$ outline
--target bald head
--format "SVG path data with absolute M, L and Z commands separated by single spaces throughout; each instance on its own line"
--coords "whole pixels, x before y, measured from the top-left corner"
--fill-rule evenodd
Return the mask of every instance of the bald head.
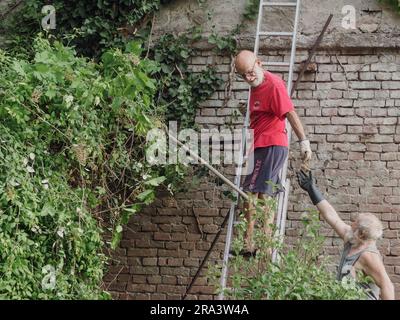
M 264 79 L 264 75 L 261 62 L 253 52 L 248 50 L 243 50 L 238 53 L 235 59 L 235 66 L 236 70 L 243 78 L 247 83 L 253 87 L 260 85 Z
M 256 55 L 252 52 L 248 50 L 242 50 L 236 57 L 235 62 L 236 70 L 240 73 L 244 73 L 250 69 L 251 69 L 254 63 L 257 58 Z

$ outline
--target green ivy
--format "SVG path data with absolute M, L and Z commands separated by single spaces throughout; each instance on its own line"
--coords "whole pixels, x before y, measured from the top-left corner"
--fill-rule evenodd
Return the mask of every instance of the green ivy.
M 157 11 L 160 6 L 160 0 L 132 0 L 110 1 L 103 0 L 93 1 L 66 1 L 56 0 L 52 1 L 38 0 L 27 0 L 18 14 L 10 17 L 3 26 L 3 31 L 12 35 L 7 41 L 8 47 L 16 46 L 21 50 L 23 44 L 28 48 L 31 41 L 41 29 L 41 22 L 43 15 L 40 9 L 45 5 L 52 4 L 56 10 L 56 29 L 48 31 L 59 38 L 66 37 L 70 44 L 75 46 L 80 54 L 93 57 L 99 57 L 104 49 L 117 47 L 123 49 L 126 37 L 134 35 L 144 37 L 146 28 L 149 23 L 147 17 Z M 161 3 L 167 3 L 172 2 L 165 0 Z
M 218 87 L 222 84 L 222 80 L 217 76 L 214 67 L 208 66 L 206 70 L 197 73 L 193 73 L 188 66 L 188 62 L 191 57 L 195 56 L 195 51 L 191 48 L 191 44 L 199 38 L 196 34 L 189 33 L 178 36 L 168 34 L 161 36 L 157 43 L 153 49 L 153 54 L 154 60 L 160 63 L 160 70 L 156 74 L 158 85 L 158 95 L 156 103 L 165 108 L 166 112 L 166 120 L 170 120 L 179 121 L 181 128 L 188 127 L 193 127 L 197 108 L 204 101 L 216 91 Z
M 257 18 L 259 12 L 259 8 L 260 0 L 247 0 L 244 13 L 243 14 L 244 18 L 248 20 L 253 20 Z

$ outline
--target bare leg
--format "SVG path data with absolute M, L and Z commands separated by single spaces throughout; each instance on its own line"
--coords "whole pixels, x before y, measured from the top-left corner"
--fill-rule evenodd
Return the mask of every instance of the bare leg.
M 253 201 L 246 201 L 244 205 L 245 218 L 247 222 L 247 229 L 245 233 L 245 249 L 249 251 L 253 251 L 254 250 L 253 239 L 253 235 L 255 223 L 255 208 L 254 203 L 251 202 Z M 250 193 L 248 194 L 254 197 L 254 196 L 255 195 Z M 258 192 L 256 195 L 255 193 L 256 199 L 258 196 Z
M 270 197 L 269 195 L 265 194 L 259 193 L 258 197 L 260 198 L 258 199 L 263 199 L 265 203 L 263 206 L 264 214 L 265 212 L 264 232 L 268 239 L 272 237 L 272 230 L 270 225 L 274 223 L 274 213 L 269 206 L 267 202 Z

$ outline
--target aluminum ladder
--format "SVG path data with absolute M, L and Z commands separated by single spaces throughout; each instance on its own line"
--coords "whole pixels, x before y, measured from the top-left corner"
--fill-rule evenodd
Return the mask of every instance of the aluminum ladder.
M 296 49 L 297 29 L 299 17 L 300 6 L 300 0 L 285 2 L 270 1 L 260 0 L 255 41 L 254 53 L 258 55 L 260 43 L 260 37 L 264 36 L 277 37 L 292 37 L 290 60 L 289 62 L 262 62 L 263 66 L 271 66 L 288 67 L 288 76 L 287 89 L 289 97 L 293 83 L 293 71 Z M 287 32 L 265 31 L 261 31 L 264 11 L 267 7 L 295 8 L 295 13 L 293 31 Z M 290 181 L 287 177 L 288 159 L 287 158 L 280 172 L 280 178 L 285 191 L 279 194 L 277 214 L 276 217 L 277 221 L 276 236 L 283 242 L 287 212 L 288 197 L 290 188 Z M 219 300 L 223 300 L 227 282 L 228 274 L 228 266 L 235 216 L 235 209 L 240 198 L 236 192 L 236 201 L 233 201 L 230 208 L 225 245 L 220 286 L 222 290 L 218 297 Z M 244 155 L 246 148 L 246 134 L 249 126 L 250 88 L 249 91 L 246 114 L 242 131 L 242 135 L 238 165 L 234 182 L 237 187 L 240 187 Z M 286 119 L 286 127 L 289 143 L 291 139 L 291 127 Z M 272 256 L 273 261 L 277 261 L 279 257 L 275 249 Z

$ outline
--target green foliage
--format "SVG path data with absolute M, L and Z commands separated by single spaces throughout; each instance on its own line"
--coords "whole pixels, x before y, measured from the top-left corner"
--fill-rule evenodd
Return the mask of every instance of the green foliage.
M 398 13 L 400 13 L 400 1 L 398 0 L 377 0 L 382 3 L 386 3 L 393 7 L 396 11 Z
M 97 1 L 69 1 L 55 0 L 50 3 L 56 8 L 56 29 L 49 31 L 54 35 L 60 38 L 66 35 L 73 34 L 79 35 L 73 38 L 71 44 L 77 47 L 78 52 L 88 56 L 99 56 L 105 49 L 117 47 L 123 49 L 126 36 L 130 35 L 145 36 L 143 32 L 148 23 L 146 17 L 159 9 L 160 4 L 160 0 L 132 0 L 110 1 L 101 0 Z M 12 36 L 8 41 L 9 45 L 24 43 L 29 48 L 29 43 L 41 29 L 41 20 L 44 16 L 41 12 L 41 8 L 49 2 L 42 0 L 27 0 L 19 13 L 15 16 L 11 16 L 9 21 L 5 24 L 5 35 L 8 31 Z M 167 3 L 171 1 L 163 1 L 163 3 Z
M 140 59 L 141 45 L 136 42 L 128 44 L 124 52 L 118 49 L 106 51 L 102 56 L 101 65 L 83 58 L 78 58 L 74 50 L 56 41 L 51 45 L 49 41 L 40 37 L 34 43 L 35 56 L 32 61 L 14 58 L 0 50 L 0 72 L 2 76 L 0 87 L 0 129 L 2 140 L 0 148 L 1 168 L 0 172 L 1 212 L 0 227 L 2 231 L 0 265 L 1 286 L 0 295 L 4 298 L 86 298 L 101 297 L 100 285 L 105 259 L 102 253 L 101 227 L 94 217 L 110 226 L 115 231 L 111 244 L 114 248 L 121 237 L 123 226 L 132 214 L 140 210 L 141 206 L 153 201 L 157 186 L 164 185 L 170 190 L 181 183 L 182 175 L 179 166 L 153 167 L 145 159 L 147 131 L 161 125 L 162 117 L 153 103 L 157 83 L 147 75 L 158 70 L 159 66 L 151 60 Z M 45 291 L 41 289 L 42 270 L 47 264 L 57 269 L 56 286 L 55 290 Z
M 42 144 L 31 144 L 39 138 L 36 130 L 27 128 L 16 133 L 2 123 L 0 127 L 1 140 L 0 157 L 0 227 L 1 231 L 0 244 L 0 299 L 97 299 L 107 296 L 101 292 L 99 285 L 102 279 L 105 257 L 101 250 L 103 243 L 99 226 L 83 202 L 85 189 L 70 187 L 64 176 L 55 170 Z M 50 269 L 54 270 L 55 286 L 51 288 Z
M 237 43 L 235 37 L 236 33 L 237 35 L 240 29 L 242 27 L 238 25 L 231 33 L 225 36 L 221 36 L 213 29 L 213 31 L 208 40 L 209 44 L 213 44 L 216 46 L 215 51 L 219 54 L 223 55 L 227 54 L 232 55 L 236 53 L 237 49 Z
M 198 33 L 190 33 L 177 36 L 169 34 L 161 36 L 154 48 L 152 54 L 154 58 L 160 65 L 160 69 L 156 74 L 158 82 L 158 96 L 156 102 L 165 112 L 166 120 L 180 121 L 181 128 L 188 127 L 193 127 L 197 108 L 204 101 L 215 92 L 222 83 L 221 79 L 217 77 L 215 69 L 209 66 L 207 69 L 197 73 L 193 73 L 188 66 L 188 60 L 196 54 L 190 45 L 198 38 Z
M 232 244 L 232 249 L 237 255 L 230 259 L 229 270 L 228 287 L 224 292 L 227 299 L 251 299 L 256 300 L 260 299 L 277 300 L 314 300 L 321 299 L 332 300 L 361 299 L 365 297 L 364 292 L 353 281 L 339 282 L 328 270 L 328 261 L 323 257 L 319 257 L 325 238 L 319 235 L 320 224 L 317 212 L 310 212 L 303 220 L 303 234 L 293 246 L 283 245 L 276 239 L 269 239 L 262 230 L 256 228 L 254 237 L 255 245 L 259 249 L 255 257 L 247 259 L 238 254 L 243 248 L 246 225 L 245 219 L 242 215 L 236 229 L 237 235 Z M 269 199 L 266 203 L 260 200 L 257 201 L 256 221 L 258 225 L 264 225 L 265 217 L 263 206 L 267 206 L 271 208 L 276 208 L 276 201 Z M 214 265 L 210 267 L 209 276 L 213 284 L 217 287 L 217 291 L 222 292 L 219 286 L 220 268 Z M 279 262 L 271 263 L 271 252 L 276 249 L 279 255 Z
M 259 8 L 260 0 L 247 0 L 247 1 L 244 13 L 243 14 L 244 18 L 248 20 L 253 20 L 257 18 L 259 12 Z
M 190 72 L 187 61 L 196 54 L 189 46 L 199 38 L 199 31 L 178 36 L 164 35 L 150 52 L 143 50 L 142 40 L 127 42 L 127 38 L 144 39 L 148 34 L 148 18 L 159 6 L 159 0 L 123 1 L 117 3 L 104 1 L 53 1 L 57 16 L 57 28 L 47 34 L 47 40 L 40 36 L 35 39 L 42 18 L 41 9 L 46 1 L 28 0 L 21 11 L 4 24 L 1 29 L 7 32 L 6 51 L 0 51 L 0 115 L 1 119 L 0 130 L 10 145 L 3 145 L 4 158 L 0 178 L 0 186 L 5 190 L 0 211 L 7 213 L 7 221 L 0 221 L 0 227 L 10 231 L 4 238 L 5 253 L 9 253 L 11 242 L 22 249 L 0 258 L 0 276 L 5 279 L 4 288 L 0 287 L 0 298 L 72 299 L 77 298 L 107 298 L 99 288 L 106 261 L 103 239 L 109 239 L 108 246 L 116 249 L 122 236 L 124 224 L 145 205 L 154 201 L 157 188 L 164 187 L 172 193 L 183 189 L 183 181 L 187 168 L 181 165 L 151 166 L 145 159 L 147 131 L 161 127 L 166 120 L 179 121 L 180 127 L 191 127 L 199 104 L 213 94 L 221 82 L 212 66 L 199 73 Z M 48 268 L 56 270 L 56 287 L 50 290 L 41 288 L 41 281 L 49 281 Z M 217 45 L 222 51 L 231 44 L 226 40 L 227 45 Z M 106 226 L 112 236 L 101 234 Z M 18 230 L 23 234 L 23 238 L 16 238 Z M 37 160 L 28 159 L 31 152 Z M 22 224 L 21 211 L 26 217 Z M 16 168 L 21 168 L 21 172 L 16 175 Z M 26 268 L 30 268 L 30 273 L 25 275 Z M 153 60 L 146 58 L 149 52 Z M 96 59 L 89 61 L 85 56 Z M 201 6 L 206 2 L 198 0 Z
M 117 2 L 99 1 L 75 1 L 66 3 L 62 1 L 56 1 L 52 3 L 56 7 L 57 28 L 51 31 L 59 39 L 63 39 L 69 44 L 75 46 L 78 53 L 90 57 L 100 58 L 104 49 L 112 47 L 123 49 L 127 38 L 132 37 L 139 39 L 147 38 L 149 30 L 148 25 L 148 16 L 158 9 L 160 4 L 159 0 L 146 0 L 134 1 L 130 0 Z M 213 93 L 220 86 L 222 81 L 216 75 L 215 69 L 211 68 L 199 73 L 193 73 L 188 68 L 188 61 L 196 53 L 190 47 L 193 42 L 200 39 L 200 30 L 177 36 L 168 34 L 161 37 L 152 50 L 154 59 L 159 63 L 159 70 L 152 70 L 151 75 L 157 78 L 156 86 L 158 93 L 156 100 L 160 113 L 165 112 L 166 119 L 179 121 L 182 127 L 193 126 L 197 107 Z M 10 32 L 8 51 L 13 47 L 19 55 L 23 47 L 30 47 L 28 43 L 40 28 L 40 23 L 42 16 L 40 10 L 45 1 L 35 0 L 28 0 L 20 13 L 8 22 Z M 210 40 L 215 41 L 217 46 L 223 50 L 227 47 L 232 48 L 232 40 L 228 38 L 219 40 L 215 37 Z M 199 1 L 199 5 L 204 5 L 205 1 Z M 162 4 L 173 1 L 161 1 Z

